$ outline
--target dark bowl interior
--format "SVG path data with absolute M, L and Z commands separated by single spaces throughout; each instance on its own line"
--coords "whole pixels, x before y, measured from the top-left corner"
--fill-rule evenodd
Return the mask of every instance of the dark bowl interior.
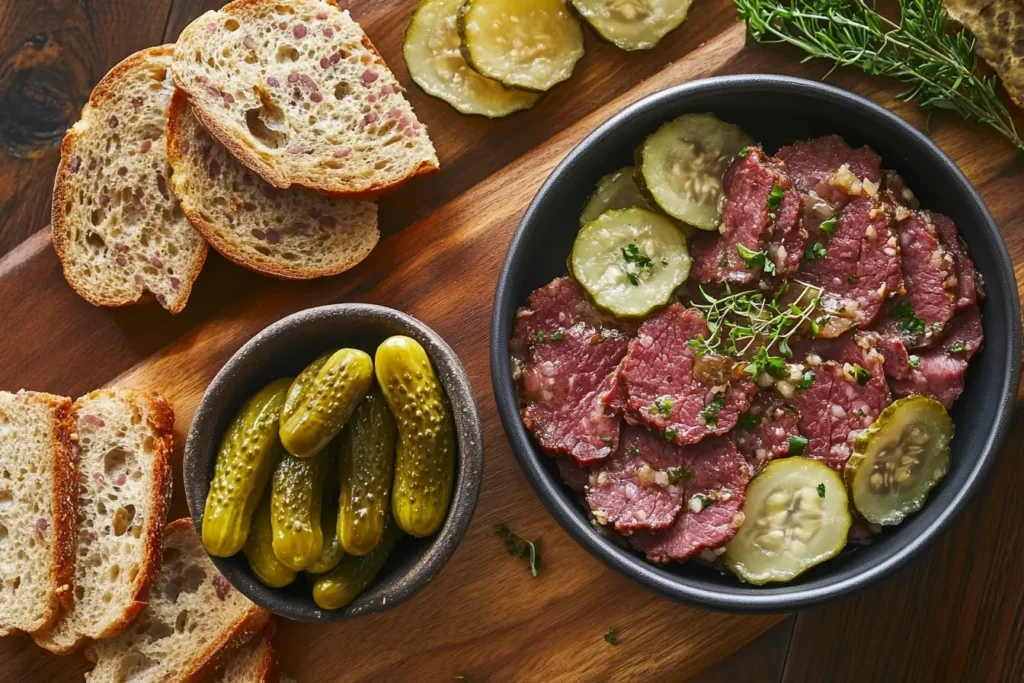
M 905 563 L 945 529 L 976 492 L 996 458 L 1006 432 L 1019 381 L 1021 345 L 1019 301 L 1011 262 L 996 225 L 977 193 L 953 162 L 922 134 L 897 117 L 862 98 L 817 82 L 778 76 L 733 76 L 696 81 L 661 92 L 625 109 L 584 140 L 549 177 L 522 220 L 510 246 L 498 284 L 493 314 L 491 348 L 492 380 L 501 419 L 518 461 L 546 506 L 567 531 L 592 554 L 614 570 L 664 596 L 711 609 L 734 611 L 785 611 L 814 605 L 865 587 Z M 956 426 L 952 470 L 932 494 L 924 510 L 897 527 L 885 531 L 873 545 L 849 550 L 784 586 L 753 587 L 695 563 L 660 568 L 644 561 L 639 554 L 621 548 L 596 533 L 570 491 L 561 484 L 553 463 L 530 438 L 519 417 L 517 388 L 511 378 L 508 343 L 517 307 L 523 305 L 532 290 L 567 272 L 565 262 L 578 229 L 578 216 L 600 177 L 632 162 L 633 149 L 662 124 L 686 112 L 709 112 L 740 126 L 772 152 L 790 142 L 830 133 L 842 135 L 852 146 L 869 145 L 882 156 L 884 167 L 899 171 L 925 207 L 948 214 L 956 223 L 986 281 L 988 296 L 982 307 L 986 337 L 984 350 L 972 360 L 964 392 L 951 413 Z
M 447 519 L 438 534 L 427 538 L 404 537 L 375 582 L 346 608 L 331 611 L 319 609 L 311 598 L 311 583 L 303 575 L 285 589 L 272 589 L 257 581 L 242 554 L 227 558 L 211 558 L 232 585 L 257 604 L 281 616 L 307 622 L 339 620 L 385 610 L 407 600 L 435 576 L 454 551 L 470 523 L 479 492 L 483 466 L 483 444 L 480 419 L 471 386 L 463 366 L 451 348 L 434 332 L 413 318 L 392 309 L 364 304 L 343 304 L 305 310 L 285 318 L 264 329 L 235 353 L 212 381 L 196 411 L 185 446 L 184 477 L 188 506 L 200 537 L 204 507 L 222 434 L 244 401 L 275 378 L 294 376 L 328 348 L 358 347 L 373 355 L 378 345 L 388 337 L 399 334 L 414 338 L 425 348 L 447 394 L 454 418 L 458 446 L 454 491 Z

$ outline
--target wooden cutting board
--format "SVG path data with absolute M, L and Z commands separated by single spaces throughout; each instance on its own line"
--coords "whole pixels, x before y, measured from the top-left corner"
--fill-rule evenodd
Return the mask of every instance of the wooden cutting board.
M 411 85 L 401 57 L 401 36 L 415 3 L 364 1 L 349 5 L 403 83 L 438 147 L 444 170 L 381 201 L 383 242 L 363 264 L 343 276 L 310 283 L 286 283 L 255 276 L 212 255 L 184 313 L 173 318 L 155 307 L 97 310 L 76 296 L 64 282 L 46 230 L 35 234 L 0 261 L 0 309 L 3 313 L 0 389 L 29 388 L 76 396 L 104 384 L 159 390 L 173 405 L 177 414 L 174 517 L 186 515 L 180 476 L 181 449 L 192 414 L 211 378 L 234 351 L 264 326 L 298 309 L 353 300 L 393 306 L 421 319 L 445 337 L 466 363 L 482 411 L 487 455 L 484 483 L 474 521 L 460 548 L 436 580 L 410 602 L 385 614 L 334 625 L 310 626 L 281 621 L 275 642 L 285 671 L 302 683 L 451 681 L 456 674 L 470 675 L 477 683 L 614 681 L 677 682 L 696 674 L 780 620 L 781 616 L 741 617 L 704 612 L 659 599 L 609 571 L 573 543 L 541 505 L 518 468 L 500 426 L 490 386 L 487 355 L 491 304 L 497 273 L 518 220 L 541 183 L 568 151 L 604 120 L 641 97 L 679 83 L 716 74 L 766 72 L 820 77 L 817 67 L 799 65 L 796 53 L 746 44 L 729 2 L 700 3 L 689 21 L 653 52 L 629 55 L 588 36 L 588 53 L 571 81 L 546 96 L 534 110 L 498 122 L 464 117 Z M 1024 267 L 1024 219 L 1018 194 L 1024 176 L 1007 143 L 985 129 L 947 118 L 933 121 L 932 137 L 957 161 L 980 190 L 1002 229 L 1018 268 Z M 27 638 L 0 640 L 0 671 L 26 683 L 75 680 L 89 667 L 80 654 L 59 659 L 33 646 Z M 504 521 L 523 536 L 542 539 L 545 563 L 538 579 L 507 554 L 493 527 Z M 886 82 L 847 72 L 832 81 L 874 99 L 919 125 L 924 121 L 912 107 L 894 99 L 899 90 Z M 204 8 L 202 2 L 183 2 L 170 15 L 178 30 Z M 601 637 L 613 625 L 620 643 L 612 647 Z

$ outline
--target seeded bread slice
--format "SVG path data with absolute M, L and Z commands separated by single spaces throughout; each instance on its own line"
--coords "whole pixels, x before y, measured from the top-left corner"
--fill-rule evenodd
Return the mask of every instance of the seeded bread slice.
M 145 606 L 146 594 L 159 573 L 162 536 L 172 489 L 173 411 L 166 401 L 155 394 L 126 390 L 98 390 L 76 401 L 72 410 L 77 423 L 78 499 L 77 551 L 75 555 L 74 607 L 60 618 L 52 628 L 34 636 L 38 645 L 62 655 L 76 649 L 87 639 L 109 638 L 127 628 Z
M 359 25 L 332 0 L 234 0 L 219 11 L 206 12 L 183 31 L 175 47 L 173 67 L 176 85 L 186 92 L 198 119 L 233 156 L 277 188 L 296 186 L 350 198 L 367 198 L 398 186 L 417 175 L 437 170 L 439 164 L 433 145 L 402 92 L 401 87 Z
M 167 183 L 170 173 L 164 133 L 167 111 L 174 88 L 170 70 L 172 46 L 160 46 L 135 53 L 113 68 L 96 86 L 78 121 L 64 137 L 54 188 L 51 219 L 54 245 L 69 283 L 84 299 L 97 306 L 123 306 L 154 297 L 173 314 L 183 309 L 207 255 L 207 244 L 188 222 Z
M 168 153 L 174 172 L 171 179 L 173 193 L 180 198 L 185 215 L 214 248 L 235 263 L 262 273 L 287 279 L 305 279 L 335 275 L 353 267 L 368 255 L 379 239 L 376 204 L 366 201 L 332 199 L 323 195 L 298 189 L 278 190 L 231 157 L 206 131 L 193 114 L 184 93 L 178 91 L 173 98 L 167 125 Z
M 73 427 L 70 399 L 42 393 L 26 392 L 12 393 L 0 392 L 0 636 L 23 632 L 36 632 L 50 625 L 58 615 L 61 606 L 70 607 L 72 598 L 76 487 L 71 442 Z
M 271 644 L 269 633 L 265 633 L 252 641 L 232 657 L 221 671 L 214 676 L 213 683 L 277 683 L 281 681 L 276 654 Z
M 84 678 L 91 683 L 164 683 L 171 680 L 187 682 L 208 680 L 233 654 L 266 626 L 271 614 L 254 604 L 235 590 L 213 565 L 194 530 L 191 518 L 175 520 L 164 529 L 161 575 L 149 592 L 149 603 L 129 629 L 117 637 L 93 642 L 86 650 L 86 655 L 97 664 Z

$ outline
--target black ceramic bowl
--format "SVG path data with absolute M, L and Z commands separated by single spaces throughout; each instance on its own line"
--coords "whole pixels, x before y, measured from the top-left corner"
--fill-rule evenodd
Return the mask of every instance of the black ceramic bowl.
M 452 409 L 457 440 L 457 455 L 454 490 L 447 519 L 437 535 L 420 539 L 404 537 L 374 583 L 348 606 L 334 611 L 320 609 L 311 598 L 311 583 L 301 576 L 289 587 L 274 590 L 257 581 L 242 553 L 230 558 L 211 558 L 230 583 L 257 604 L 285 618 L 309 622 L 340 620 L 396 607 L 430 582 L 451 556 L 468 527 L 477 501 L 483 471 L 483 444 L 480 418 L 470 382 L 457 355 L 437 334 L 416 319 L 392 309 L 372 305 L 344 304 L 310 309 L 293 314 L 269 326 L 240 348 L 213 379 L 196 411 L 185 445 L 184 478 L 189 510 L 201 537 L 204 507 L 222 434 L 245 400 L 274 379 L 298 374 L 305 366 L 329 348 L 358 347 L 373 355 L 378 345 L 391 335 L 405 335 L 415 339 L 425 348 L 440 379 Z
M 661 595 L 708 609 L 751 612 L 786 611 L 815 605 L 868 586 L 907 562 L 951 524 L 981 485 L 992 466 L 1007 430 L 1020 376 L 1021 328 L 1018 296 L 1011 262 L 996 225 L 978 194 L 954 163 L 924 135 L 886 110 L 848 92 L 813 81 L 776 76 L 747 75 L 707 79 L 678 86 L 635 103 L 598 128 L 567 156 L 544 184 L 522 220 L 510 246 L 498 283 L 492 322 L 491 355 L 492 382 L 502 422 L 519 463 L 547 508 L 576 541 L 609 567 Z M 854 146 L 868 144 L 882 156 L 884 167 L 899 171 L 925 207 L 947 214 L 957 223 L 987 284 L 988 296 L 982 307 L 986 337 L 984 350 L 972 361 L 963 394 L 951 412 L 956 426 L 951 471 L 930 497 L 925 508 L 899 526 L 886 530 L 872 545 L 848 551 L 785 585 L 754 587 L 695 563 L 659 567 L 601 537 L 559 478 L 552 462 L 529 436 L 519 417 L 517 387 L 512 380 L 508 343 L 517 307 L 523 305 L 531 291 L 567 271 L 565 263 L 578 228 L 578 215 L 600 177 L 632 162 L 634 148 L 663 123 L 687 112 L 711 112 L 724 120 L 738 124 L 771 152 L 792 141 L 836 132 Z

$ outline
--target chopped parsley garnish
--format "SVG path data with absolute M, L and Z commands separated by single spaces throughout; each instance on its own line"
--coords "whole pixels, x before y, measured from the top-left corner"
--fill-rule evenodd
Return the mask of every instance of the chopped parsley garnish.
M 606 642 L 613 645 L 617 644 L 617 639 L 616 630 L 614 626 L 608 628 L 603 637 Z
M 717 396 L 698 413 L 704 420 L 707 427 L 713 429 L 717 426 L 717 414 L 725 405 L 725 399 L 721 396 Z
M 664 396 L 655 400 L 654 405 L 649 408 L 649 412 L 665 417 L 670 417 L 672 409 L 674 405 L 674 401 L 669 396 Z
M 535 339 L 536 343 L 541 344 L 545 342 L 545 335 L 543 331 L 538 331 L 535 337 Z
M 674 484 L 681 480 L 688 479 L 692 477 L 691 471 L 684 467 L 680 466 L 668 470 L 669 479 L 670 483 Z
M 688 506 L 691 511 L 700 512 L 712 503 L 712 499 L 702 494 L 697 494 L 691 498 Z
M 915 354 L 909 356 L 908 361 L 910 366 L 914 368 L 918 367 L 920 363 L 920 357 Z
M 538 576 L 540 565 L 539 539 L 534 541 L 526 541 L 511 531 L 506 523 L 498 523 L 495 530 L 497 535 L 501 536 L 509 554 L 527 564 L 533 577 Z
M 858 364 L 854 364 L 854 375 L 857 381 L 860 386 L 865 386 L 872 377 L 872 373 Z
M 774 377 L 779 378 L 783 377 L 788 373 L 785 360 L 778 356 L 770 355 L 765 347 L 761 346 L 751 359 L 746 367 L 744 371 L 755 379 L 759 377 L 762 373 L 766 373 Z
M 854 275 L 849 275 L 847 278 L 847 283 L 851 285 L 856 284 L 859 280 L 858 276 Z
M 767 258 L 767 253 L 764 251 L 753 251 L 741 244 L 737 244 L 737 251 L 748 269 L 754 269 L 760 267 L 768 274 L 774 274 L 776 270 L 775 264 Z
M 947 351 L 952 354 L 958 354 L 965 353 L 968 349 L 967 344 L 963 340 L 959 340 L 951 344 L 948 348 L 947 346 Z
M 814 371 L 808 369 L 803 374 L 801 378 L 797 381 L 796 386 L 797 390 L 804 390 L 812 386 L 815 379 L 815 375 Z
M 674 428 L 668 428 L 664 433 L 666 441 L 670 442 L 674 442 L 677 433 Z
M 825 484 L 823 482 L 818 484 L 817 489 L 818 496 L 821 498 L 825 498 L 826 487 L 825 489 Z
M 820 224 L 821 231 L 827 238 L 831 238 L 832 233 L 837 224 L 837 217 L 834 216 L 827 219 Z
M 744 147 L 736 154 L 737 158 L 744 158 L 748 155 L 749 151 L 749 148 L 745 147 Z
M 827 255 L 827 249 L 821 244 L 817 242 L 806 247 L 804 254 L 804 260 L 811 261 L 821 259 Z
M 559 341 L 563 339 L 564 337 L 564 332 L 561 330 L 559 330 L 554 333 L 553 332 L 552 339 L 555 341 Z
M 808 441 L 804 436 L 797 435 L 789 437 L 789 455 L 794 456 L 798 456 L 802 454 L 808 442 Z
M 718 263 L 719 267 L 728 267 L 729 263 L 727 254 L 723 252 L 719 258 Z
M 741 414 L 738 419 L 738 427 L 750 431 L 755 430 L 761 423 L 762 417 L 753 415 L 748 411 Z
M 637 244 L 631 243 L 626 247 L 620 249 L 622 255 L 627 265 L 626 271 L 626 276 L 631 285 L 638 286 L 640 282 L 638 271 L 653 268 L 653 262 L 646 254 L 641 251 Z M 636 268 L 632 269 L 628 267 L 631 263 Z
M 893 308 L 893 313 L 898 317 L 897 328 L 899 331 L 909 335 L 916 335 L 923 334 L 925 330 L 925 324 L 923 320 L 916 316 L 915 312 L 908 302 L 902 301 Z
M 627 451 L 627 455 L 634 458 L 639 455 L 639 449 L 634 445 L 630 445 Z
M 772 188 L 766 200 L 766 204 L 769 210 L 769 216 L 772 221 L 776 220 L 778 207 L 780 207 L 784 197 L 784 193 L 781 187 L 776 184 Z

